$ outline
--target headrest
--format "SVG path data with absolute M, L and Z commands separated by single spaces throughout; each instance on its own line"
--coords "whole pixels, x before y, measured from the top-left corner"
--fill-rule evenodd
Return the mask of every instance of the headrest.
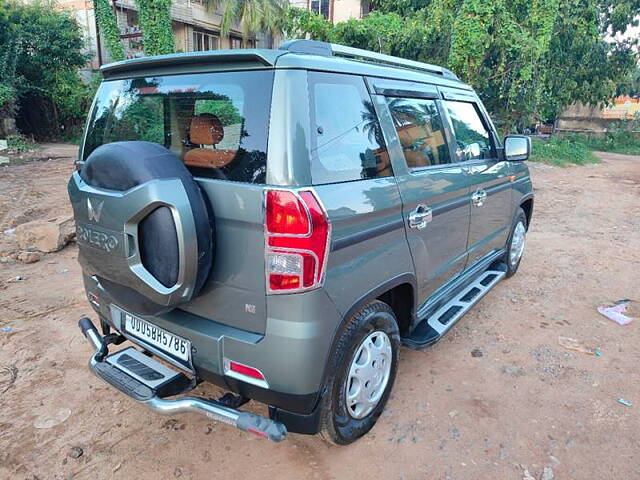
M 215 150 L 199 148 L 194 148 L 186 152 L 183 160 L 186 165 L 194 167 L 208 167 L 221 168 L 226 166 L 233 161 L 237 153 L 235 150 Z
M 190 142 L 201 145 L 217 145 L 224 137 L 224 130 L 221 122 L 217 116 L 209 113 L 204 113 L 192 118 L 189 131 Z

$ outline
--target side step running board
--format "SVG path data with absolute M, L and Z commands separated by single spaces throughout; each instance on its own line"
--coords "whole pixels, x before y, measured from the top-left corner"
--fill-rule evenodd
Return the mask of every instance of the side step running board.
M 422 349 L 436 342 L 474 305 L 505 276 L 506 272 L 498 269 L 491 269 L 485 271 L 472 283 L 463 289 L 452 299 L 419 323 L 409 337 L 403 338 L 403 344 L 412 349 Z
M 89 318 L 81 318 L 78 323 L 83 334 L 93 346 L 95 351 L 91 358 L 89 366 L 96 375 L 133 399 L 162 414 L 173 414 L 185 412 L 196 412 L 258 436 L 278 442 L 285 438 L 287 431 L 283 424 L 262 416 L 228 407 L 214 400 L 192 397 L 183 397 L 169 400 L 162 397 L 179 394 L 190 388 L 190 381 L 185 375 L 171 369 L 131 347 L 109 355 L 106 343 Z

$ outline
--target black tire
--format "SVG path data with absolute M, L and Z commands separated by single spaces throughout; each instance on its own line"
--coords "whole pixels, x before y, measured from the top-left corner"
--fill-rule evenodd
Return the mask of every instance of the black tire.
M 383 410 L 391 392 L 397 371 L 400 342 L 399 328 L 393 310 L 385 303 L 375 299 L 350 317 L 340 333 L 330 359 L 328 367 L 330 374 L 327 380 L 325 392 L 322 399 L 322 415 L 319 435 L 327 442 L 339 445 L 350 444 L 368 432 L 375 424 Z M 389 339 L 392 355 L 389 377 L 381 397 L 372 411 L 362 418 L 355 418 L 349 413 L 346 403 L 347 379 L 352 360 L 363 342 L 368 336 L 377 331 L 384 332 Z
M 522 257 L 518 258 L 517 262 L 513 263 L 510 260 L 510 249 L 513 239 L 516 228 L 519 223 L 523 224 L 525 228 L 525 236 L 527 227 L 528 229 L 526 214 L 522 208 L 518 208 L 518 210 L 512 224 L 511 229 L 506 246 L 506 252 L 504 258 L 504 262 L 507 266 L 506 278 L 510 278 L 517 273 Z

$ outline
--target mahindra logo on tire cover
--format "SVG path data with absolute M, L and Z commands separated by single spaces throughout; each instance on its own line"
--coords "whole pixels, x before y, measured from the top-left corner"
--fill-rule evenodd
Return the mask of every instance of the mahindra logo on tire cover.
M 87 207 L 88 219 L 97 223 L 99 223 L 102 209 L 104 204 L 104 201 L 97 202 L 95 208 L 90 198 L 87 198 Z

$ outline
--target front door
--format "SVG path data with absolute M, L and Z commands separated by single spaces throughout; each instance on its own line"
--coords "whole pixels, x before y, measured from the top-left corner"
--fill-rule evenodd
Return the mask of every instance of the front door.
M 457 160 L 464 163 L 471 195 L 471 215 L 467 248 L 469 256 L 467 266 L 472 265 L 479 260 L 496 252 L 506 244 L 511 222 L 511 187 L 508 161 L 503 161 L 497 150 L 497 139 L 488 117 L 481 104 L 475 95 L 445 92 L 443 104 L 455 138 Z
M 462 165 L 453 162 L 453 152 L 450 146 L 451 133 L 442 117 L 438 90 L 434 87 L 418 92 L 413 97 L 410 89 L 404 90 L 395 86 L 385 95 L 374 95 L 377 110 L 381 118 L 395 175 L 403 202 L 403 218 L 417 279 L 419 305 L 423 304 L 436 289 L 460 273 L 467 263 L 467 240 L 470 217 L 469 191 Z

